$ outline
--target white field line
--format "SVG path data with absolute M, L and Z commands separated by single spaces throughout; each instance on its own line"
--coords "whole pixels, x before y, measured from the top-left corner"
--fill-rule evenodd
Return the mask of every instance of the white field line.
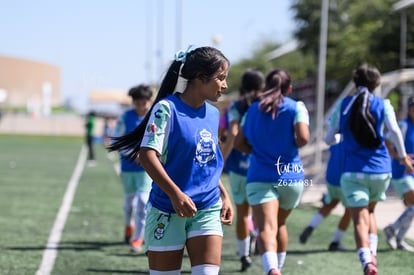
M 53 269 L 55 261 L 57 254 L 57 250 L 60 240 L 67 218 L 69 212 L 73 201 L 74 196 L 79 180 L 79 179 L 82 174 L 85 165 L 87 153 L 87 149 L 84 144 L 81 149 L 76 165 L 75 169 L 69 182 L 66 191 L 64 195 L 63 200 L 56 218 L 52 229 L 49 236 L 48 242 L 44 251 L 42 261 L 35 275 L 49 275 Z

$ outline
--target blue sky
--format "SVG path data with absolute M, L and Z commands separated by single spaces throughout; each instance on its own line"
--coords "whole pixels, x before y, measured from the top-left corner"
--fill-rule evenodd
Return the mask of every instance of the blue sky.
M 295 27 L 289 7 L 291 0 L 264 0 L 250 1 L 228 0 L 70 0 L 0 0 L 0 55 L 31 59 L 52 64 L 61 67 L 61 87 L 62 99 L 69 99 L 80 110 L 87 108 L 87 98 L 90 91 L 97 89 L 128 89 L 132 86 L 140 83 L 159 82 L 177 50 L 191 44 L 199 46 L 212 45 L 218 48 L 234 63 L 244 57 L 249 57 L 260 41 L 267 40 L 283 43 L 290 40 L 292 31 Z M 177 21 L 177 5 L 182 2 L 181 15 L 181 28 Z

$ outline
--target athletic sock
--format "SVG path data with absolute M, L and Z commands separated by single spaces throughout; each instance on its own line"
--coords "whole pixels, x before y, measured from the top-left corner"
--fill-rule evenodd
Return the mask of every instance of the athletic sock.
M 201 265 L 193 266 L 191 269 L 191 274 L 194 275 L 218 275 L 220 267 L 215 265 L 209 264 L 203 264 Z
M 375 256 L 377 255 L 378 239 L 378 235 L 373 233 L 370 233 L 369 236 L 369 246 L 372 254 Z
M 243 240 L 241 240 L 237 239 L 236 244 L 237 242 L 237 250 L 239 257 L 248 256 L 250 253 L 250 236 L 249 236 Z
M 277 254 L 278 262 L 278 268 L 281 272 L 282 269 L 286 258 L 286 253 L 287 255 L 286 251 L 282 252 L 278 252 Z
M 272 251 L 266 251 L 261 257 L 263 269 L 267 272 L 272 269 L 277 269 L 278 267 L 278 258 L 276 252 Z
M 181 274 L 181 270 L 177 270 L 165 271 L 149 270 L 149 274 L 152 275 L 179 275 Z
M 340 243 L 342 239 L 345 232 L 346 231 L 340 230 L 342 229 L 337 228 L 332 238 L 332 242 Z
M 372 258 L 370 248 L 366 247 L 362 247 L 358 249 L 357 252 L 362 268 L 364 268 L 368 263 L 372 262 Z
M 401 240 L 403 239 L 411 224 L 414 216 L 414 205 L 407 207 L 397 220 L 396 220 L 392 226 L 394 230 L 398 228 L 399 228 L 398 234 L 397 235 L 397 239 Z
M 147 211 L 146 210 L 146 204 L 148 200 L 149 196 L 149 193 L 145 192 L 137 192 L 136 194 L 135 219 L 135 228 L 134 235 L 133 239 L 143 239 L 144 231 L 145 227 L 146 215 Z
M 135 197 L 135 194 L 127 194 L 129 195 L 125 195 L 124 202 L 124 208 L 123 206 L 124 214 L 124 223 L 127 227 L 128 226 L 131 224 L 131 219 L 133 211 L 133 201 Z
M 315 228 L 324 220 L 324 218 L 319 212 L 315 214 L 309 224 L 310 227 Z

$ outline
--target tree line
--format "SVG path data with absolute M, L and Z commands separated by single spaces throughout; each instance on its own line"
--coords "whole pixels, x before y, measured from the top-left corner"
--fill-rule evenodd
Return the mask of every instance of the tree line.
M 362 1 L 342 0 L 329 0 L 326 76 L 326 95 L 334 97 L 339 93 L 351 79 L 351 70 L 363 62 L 367 62 L 376 66 L 384 73 L 401 68 L 400 61 L 400 30 L 401 26 L 400 13 L 393 10 L 393 5 L 399 1 L 391 0 L 366 0 Z M 240 77 L 245 68 L 254 67 L 267 72 L 272 68 L 279 67 L 283 68 L 290 72 L 296 86 L 315 80 L 317 75 L 320 30 L 321 6 L 321 0 L 293 0 L 290 8 L 294 15 L 294 20 L 296 24 L 293 36 L 301 45 L 298 49 L 282 56 L 271 60 L 267 58 L 268 53 L 280 46 L 280 42 L 270 38 L 264 41 L 257 41 L 257 46 L 253 51 L 250 57 L 240 60 L 232 66 L 229 77 L 229 91 L 237 91 Z M 414 58 L 414 5 L 406 9 L 407 21 L 407 57 Z

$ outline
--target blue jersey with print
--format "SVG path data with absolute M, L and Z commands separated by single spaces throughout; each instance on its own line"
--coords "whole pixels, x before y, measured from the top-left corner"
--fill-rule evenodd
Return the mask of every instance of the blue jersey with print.
M 413 154 L 414 152 L 414 125 L 410 119 L 406 118 L 405 120 L 399 122 L 400 126 L 400 127 L 404 129 L 403 133 L 405 134 L 403 138 L 404 138 L 404 144 L 406 149 L 406 153 L 409 154 Z M 405 166 L 400 163 L 398 159 L 393 159 L 392 162 L 392 175 L 393 179 L 399 179 L 403 177 L 405 173 Z
M 267 182 L 274 183 L 280 180 L 303 180 L 304 174 L 303 167 L 298 152 L 298 148 L 295 142 L 295 132 L 294 128 L 297 102 L 291 98 L 285 97 L 279 108 L 277 117 L 273 120 L 271 113 L 264 113 L 259 108 L 258 102 L 253 103 L 248 110 L 243 126 L 243 132 L 249 143 L 252 147 L 252 151 L 250 159 L 250 164 L 247 176 L 247 183 L 254 182 Z
M 371 149 L 360 145 L 355 139 L 350 131 L 349 122 L 351 111 L 350 111 L 345 114 L 343 113 L 353 96 L 349 96 L 343 99 L 341 106 L 340 131 L 343 135 L 345 161 L 344 172 L 360 172 L 370 174 L 382 174 L 391 172 L 391 161 L 384 141 L 383 132 L 383 127 L 385 114 L 384 107 L 384 100 L 374 95 L 370 95 L 370 111 L 376 122 L 375 127 L 376 132 L 379 136 L 381 143 L 380 148 Z
M 149 142 L 140 146 L 153 147 L 160 153 L 160 159 L 167 173 L 178 187 L 192 199 L 198 210 L 206 209 L 218 202 L 220 198 L 219 182 L 223 167 L 223 158 L 218 145 L 218 137 L 219 113 L 218 109 L 209 103 L 205 103 L 202 107 L 195 109 L 186 104 L 176 95 L 172 95 L 155 105 L 144 138 L 159 144 L 154 145 Z M 157 184 L 153 183 L 149 201 L 155 208 L 168 213 L 174 212 L 170 199 L 167 195 Z M 160 141 L 159 135 L 164 137 L 163 141 Z
M 328 184 L 335 186 L 340 186 L 340 179 L 343 171 L 344 163 L 344 159 L 343 144 L 344 143 L 340 142 L 338 143 L 330 146 L 329 151 L 330 149 L 330 156 L 327 164 L 326 173 L 326 180 Z
M 134 109 L 130 109 L 130 110 L 125 111 L 120 118 L 120 120 L 117 124 L 122 124 L 121 128 L 123 128 L 123 133 L 117 133 L 117 135 L 122 135 L 127 134 L 131 132 L 142 122 L 143 118 L 144 117 L 139 117 Z M 131 161 L 131 160 L 127 158 L 121 153 L 121 171 L 126 172 L 140 172 L 144 171 L 143 167 L 137 164 L 135 161 Z

